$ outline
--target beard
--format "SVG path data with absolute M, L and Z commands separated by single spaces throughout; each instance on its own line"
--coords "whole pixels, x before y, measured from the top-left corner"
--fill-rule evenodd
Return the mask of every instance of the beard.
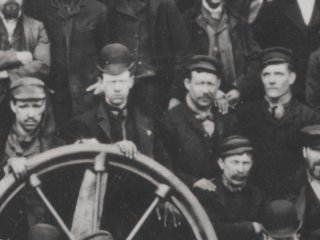
M 3 5 L 2 12 L 3 14 L 6 19 L 14 19 L 18 18 L 21 8 L 21 6 L 14 0 L 9 0 Z

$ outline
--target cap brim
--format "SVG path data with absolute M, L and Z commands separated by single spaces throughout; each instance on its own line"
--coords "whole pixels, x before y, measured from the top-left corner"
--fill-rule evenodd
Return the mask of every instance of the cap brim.
M 222 153 L 221 154 L 222 158 L 223 157 L 234 155 L 241 155 L 248 152 L 252 152 L 254 149 L 251 147 L 247 146 L 245 147 L 241 147 L 233 149 L 231 149 Z

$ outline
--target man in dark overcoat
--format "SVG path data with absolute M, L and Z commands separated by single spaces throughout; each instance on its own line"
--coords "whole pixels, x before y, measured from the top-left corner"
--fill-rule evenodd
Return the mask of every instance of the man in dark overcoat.
M 306 171 L 307 173 L 307 179 L 298 196 L 295 200 L 295 203 L 300 221 L 302 221 L 301 239 L 312 240 L 318 239 L 320 235 L 320 223 L 319 225 L 320 217 L 320 156 L 320 125 L 309 125 L 311 126 L 304 127 L 301 131 L 301 135 L 303 143 L 303 158 L 305 159 L 307 167 Z
M 52 64 L 50 78 L 48 86 L 56 92 L 53 98 L 54 111 L 58 126 L 64 124 L 74 116 L 92 108 L 95 104 L 91 94 L 86 94 L 86 88 L 92 84 L 96 79 L 95 72 L 100 49 L 105 45 L 106 39 L 106 32 L 108 28 L 106 20 L 107 15 L 105 6 L 95 0 L 50 0 L 46 1 L 38 0 L 27 0 L 25 6 L 27 12 L 44 22 L 51 44 L 51 52 Z
M 261 82 L 257 81 L 259 73 L 259 64 L 258 57 L 260 52 L 260 48 L 254 39 L 248 24 L 236 11 L 230 1 L 222 0 L 215 1 L 211 0 L 199 0 L 195 2 L 194 6 L 184 13 L 184 18 L 187 29 L 191 39 L 193 54 L 197 54 L 213 56 L 217 58 L 222 62 L 224 81 L 221 90 L 232 106 L 243 100 L 252 100 L 262 96 L 262 91 Z M 173 96 L 181 99 L 184 95 L 180 92 L 180 96 Z M 177 88 L 180 86 L 180 90 L 184 90 L 181 83 Z M 174 105 L 174 99 L 172 99 L 170 106 Z
M 297 79 L 292 88 L 293 95 L 303 102 L 305 101 L 305 79 L 308 61 L 310 54 L 320 46 L 320 37 L 319 33 L 320 27 L 320 20 L 319 16 L 320 12 L 320 0 L 314 0 L 309 1 L 299 0 L 274 0 L 272 1 L 264 1 L 264 4 L 253 26 L 253 30 L 256 39 L 262 48 L 280 46 L 291 49 L 294 53 Z
M 319 114 L 302 104 L 292 96 L 291 87 L 295 81 L 296 75 L 292 66 L 292 52 L 288 49 L 280 47 L 271 48 L 265 49 L 261 56 L 261 77 L 265 91 L 265 95 L 264 99 L 245 105 L 238 109 L 238 115 L 243 134 L 251 140 L 255 148 L 255 164 L 252 175 L 256 185 L 267 192 L 273 198 L 284 198 L 297 192 L 303 183 L 304 175 L 304 164 L 302 160 L 301 144 L 301 140 L 299 136 L 299 132 L 302 127 L 312 124 L 320 123 L 320 118 Z
M 220 85 L 221 71 L 221 65 L 218 60 L 210 56 L 196 55 L 191 60 L 189 68 L 190 76 L 185 79 L 185 86 L 188 92 L 185 101 L 167 112 L 163 118 L 162 123 L 161 136 L 162 134 L 164 144 L 172 161 L 173 170 L 177 176 L 181 178 L 190 188 L 197 187 L 207 190 L 213 190 L 212 185 L 209 179 L 217 176 L 218 170 L 218 166 L 214 163 L 217 159 L 218 144 L 224 138 L 238 132 L 238 121 L 236 116 L 230 113 L 224 115 L 218 111 L 217 107 L 215 107 L 213 101 Z
M 231 240 L 235 239 L 242 240 L 257 240 L 262 239 L 262 228 L 260 223 L 262 218 L 263 211 L 266 205 L 267 200 L 264 192 L 259 189 L 252 184 L 249 179 L 249 175 L 254 162 L 252 156 L 253 147 L 249 140 L 241 136 L 235 135 L 227 138 L 220 144 L 220 157 L 218 161 L 220 167 L 222 171 L 222 175 L 212 181 L 216 186 L 216 191 L 210 192 L 197 189 L 195 194 L 203 205 L 209 216 L 215 228 L 219 240 Z

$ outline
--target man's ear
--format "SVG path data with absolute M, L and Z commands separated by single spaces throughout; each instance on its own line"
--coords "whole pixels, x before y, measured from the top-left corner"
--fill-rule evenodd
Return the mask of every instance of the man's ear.
M 191 79 L 187 78 L 184 79 L 184 84 L 185 88 L 189 91 L 190 89 L 190 85 Z
M 290 85 L 293 85 L 296 79 L 296 73 L 295 72 L 291 72 L 289 76 Z
M 302 151 L 303 149 L 303 156 L 306 160 L 308 154 L 307 151 L 307 147 L 303 147 Z
M 225 169 L 224 168 L 224 162 L 222 158 L 219 158 L 218 160 L 218 164 L 221 170 Z
M 13 100 L 10 100 L 10 107 L 13 113 L 16 113 L 16 105 Z

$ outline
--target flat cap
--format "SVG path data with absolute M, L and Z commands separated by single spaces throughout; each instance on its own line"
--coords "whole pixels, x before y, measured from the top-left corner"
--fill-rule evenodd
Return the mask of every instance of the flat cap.
M 112 75 L 118 75 L 132 68 L 134 64 L 133 65 L 133 60 L 129 50 L 126 46 L 123 45 L 118 43 L 113 43 L 115 44 L 109 44 L 104 47 L 101 51 L 99 60 L 98 69 L 103 72 Z
M 260 55 L 260 61 L 262 66 L 264 67 L 271 64 L 286 63 L 293 64 L 293 53 L 290 49 L 282 47 L 270 47 L 272 48 L 267 48 L 262 51 Z
M 303 146 L 308 147 L 309 147 L 316 150 L 320 150 L 320 125 L 309 125 L 311 126 L 307 126 L 301 129 L 301 137 Z
M 268 235 L 274 238 L 288 238 L 298 232 L 301 226 L 301 222 L 298 218 L 297 210 L 294 205 L 290 202 L 286 200 L 276 200 L 267 205 L 263 216 L 262 223 L 264 229 Z
M 222 65 L 219 60 L 213 57 L 205 55 L 194 55 L 190 60 L 189 70 L 191 71 L 202 70 L 214 73 L 215 74 L 220 77 L 223 75 L 223 69 Z
M 253 148 L 251 143 L 250 140 L 242 136 L 236 135 L 226 138 L 220 145 L 220 155 L 221 157 L 225 157 L 235 155 L 240 155 L 244 153 L 251 152 L 253 151 Z
M 10 86 L 10 89 L 12 97 L 18 100 L 38 99 L 42 99 L 46 98 L 46 93 L 45 86 L 44 82 L 39 79 L 31 77 L 24 77 L 12 82 Z

